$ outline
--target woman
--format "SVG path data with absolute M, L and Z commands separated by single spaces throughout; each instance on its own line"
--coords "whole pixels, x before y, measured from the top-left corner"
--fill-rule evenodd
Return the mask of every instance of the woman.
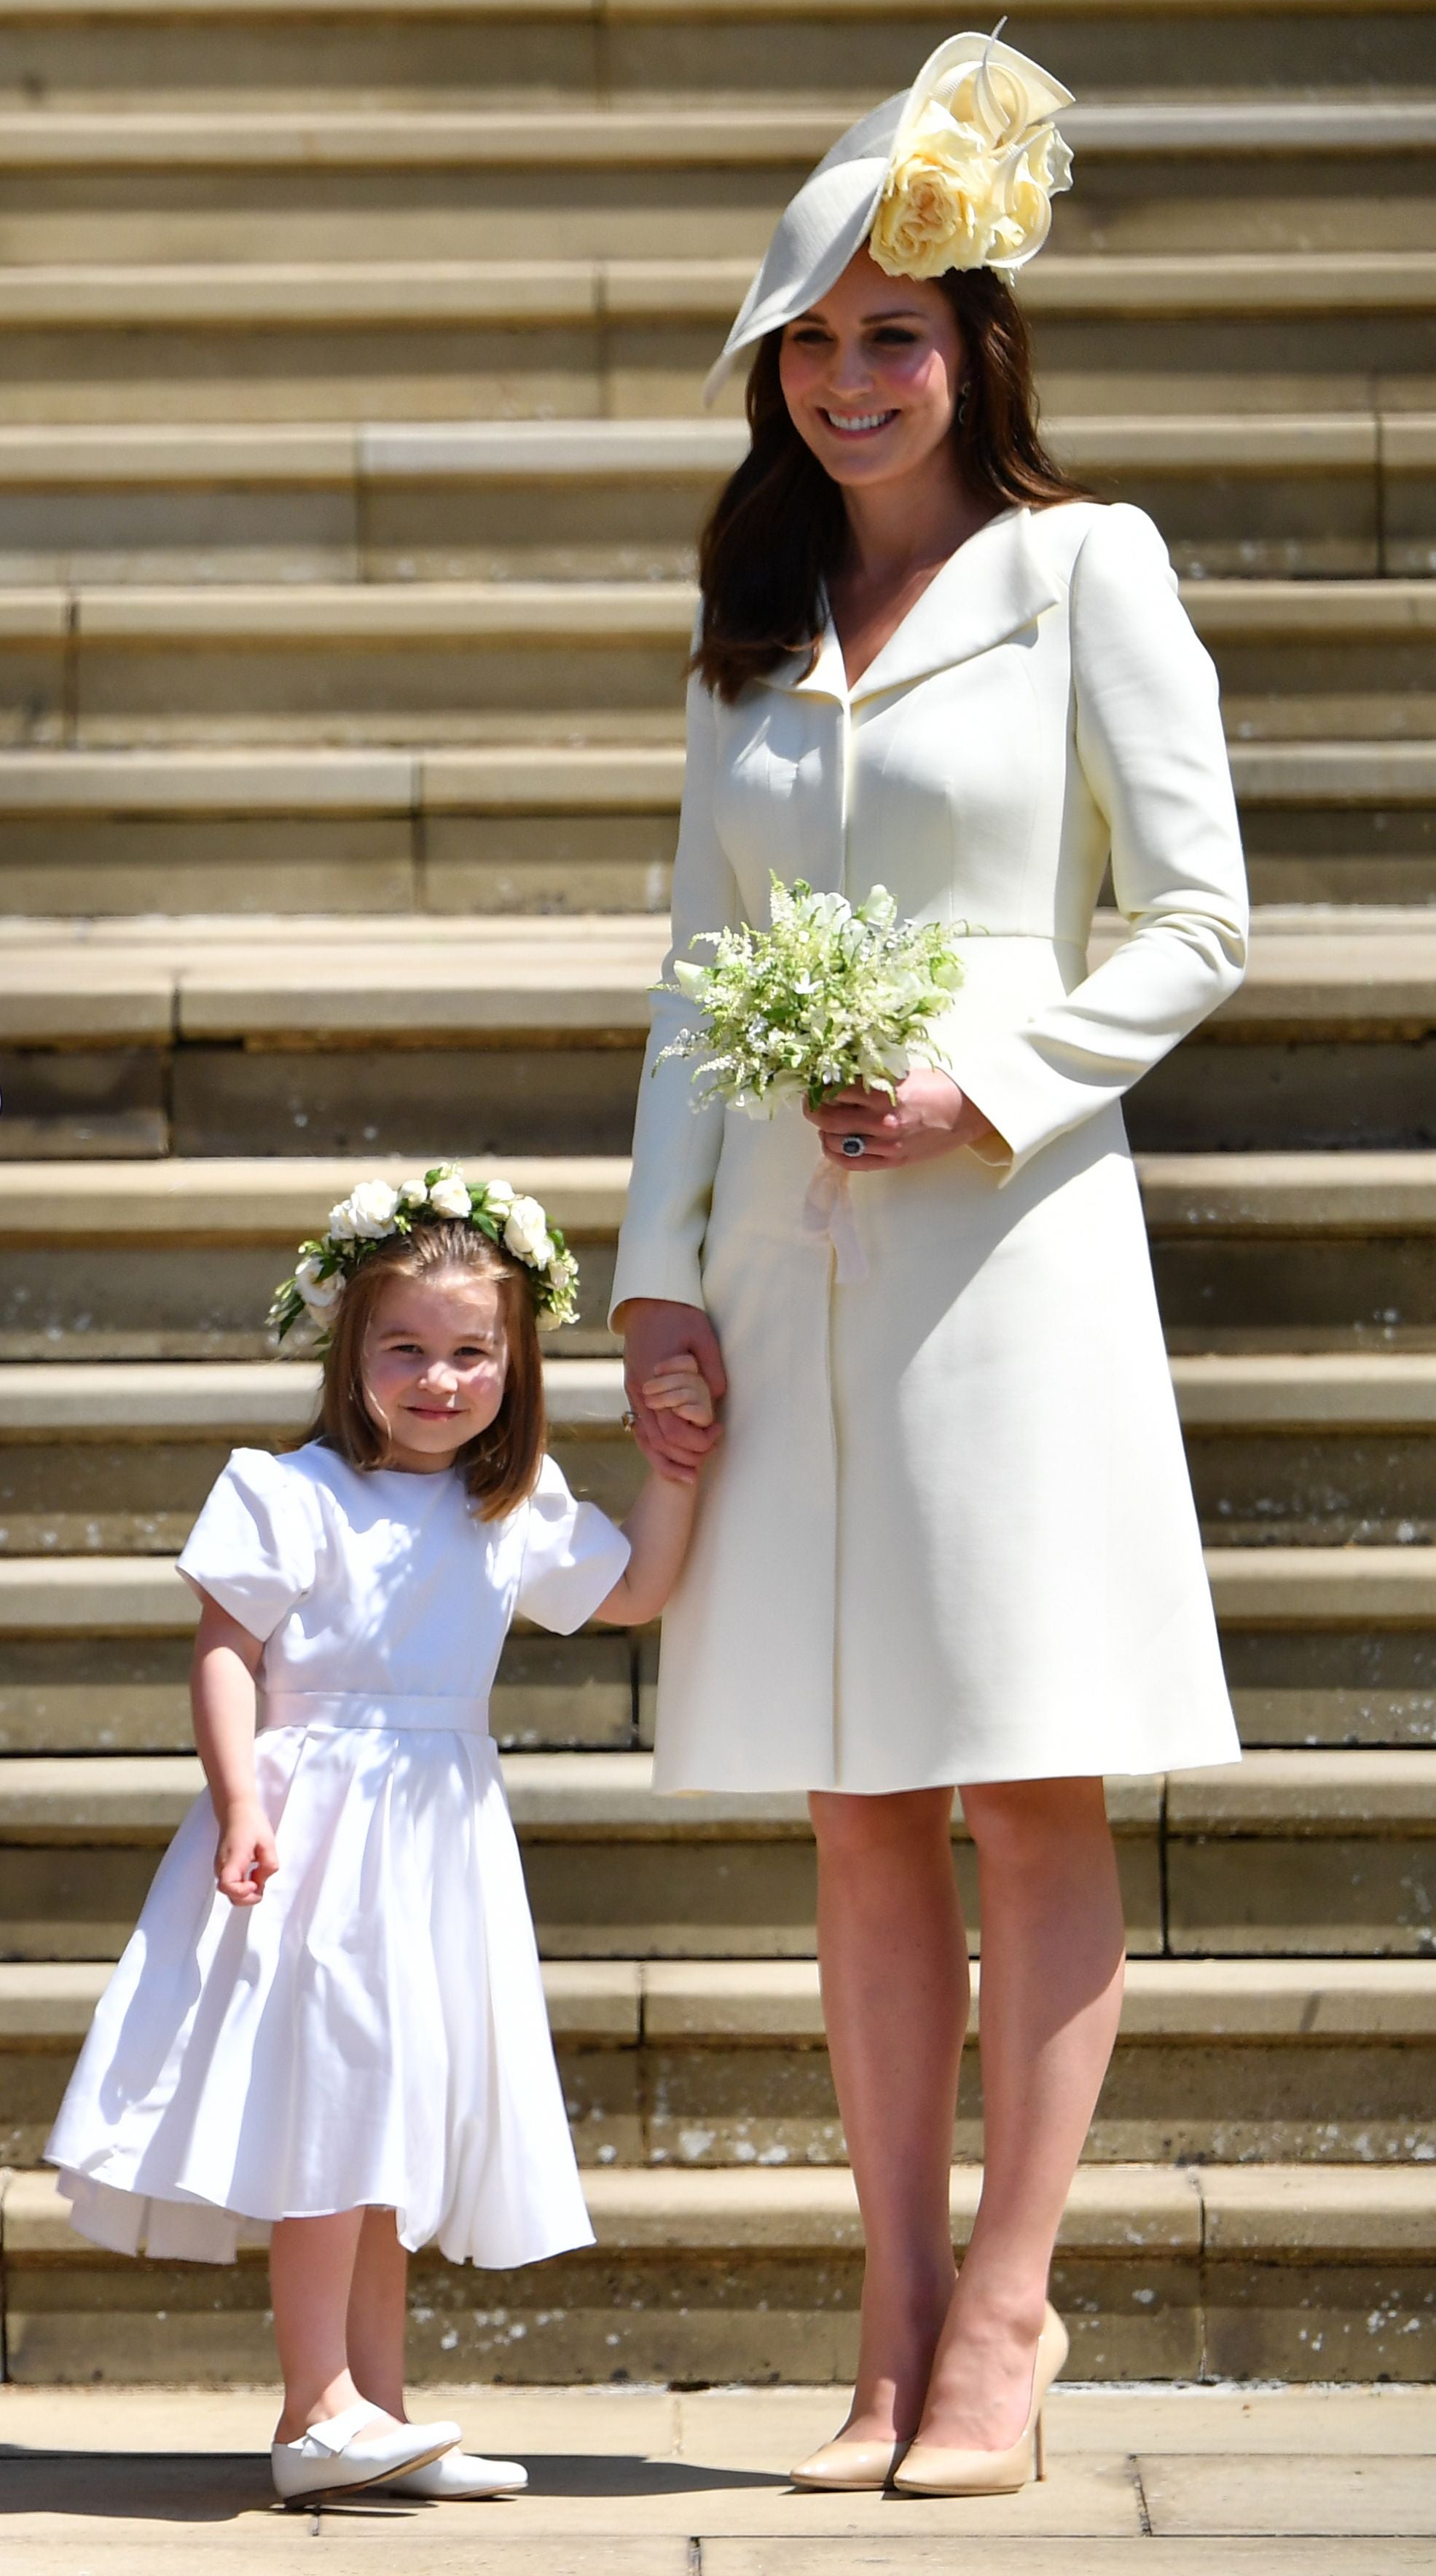
M 1015 2486 L 1033 2472 L 1041 2399 L 1066 2350 L 1045 2294 L 1054 2238 L 1118 2026 L 1124 1933 L 1100 1775 L 1227 1761 L 1236 1753 L 1120 1097 L 1240 981 L 1246 928 L 1241 854 L 1212 668 L 1185 618 L 1159 536 L 1142 513 L 1083 500 L 1044 456 L 1033 425 L 1027 338 L 1003 275 L 1039 246 L 1068 159 L 1050 124 L 1068 94 L 1008 48 L 963 36 L 940 48 L 909 93 L 851 130 L 790 206 L 724 355 L 757 341 L 748 394 L 753 446 L 707 526 L 674 909 L 674 954 L 721 923 L 763 919 L 771 872 L 860 896 L 884 882 L 904 915 L 971 926 L 940 1069 L 766 1123 L 693 1106 L 687 1066 L 656 1061 L 684 1006 L 659 1000 L 614 1291 L 639 1439 L 649 1454 L 691 1464 L 705 1437 L 660 1425 L 634 1391 L 680 1348 L 695 1351 L 727 1418 L 688 1570 L 665 1623 L 656 1778 L 663 1789 L 807 1789 L 819 1854 L 819 1948 L 831 2057 L 868 2244 L 856 2392 L 842 2434 L 798 2473 L 804 2484 L 954 2493 Z M 948 2166 L 969 1979 L 949 1846 L 955 1787 L 978 1853 L 983 1941 L 984 2191 L 960 2279 L 952 2264 Z M 1084 950 L 1107 863 L 1132 938 L 1090 976 Z

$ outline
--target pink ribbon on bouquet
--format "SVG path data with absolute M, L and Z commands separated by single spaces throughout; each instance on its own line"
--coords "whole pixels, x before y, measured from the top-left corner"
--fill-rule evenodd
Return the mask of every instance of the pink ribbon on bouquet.
M 849 1175 L 825 1157 L 820 1162 L 809 1187 L 803 1206 L 803 1230 L 810 1236 L 827 1236 L 831 1243 L 836 1260 L 836 1277 L 839 1284 L 857 1284 L 868 1276 L 868 1264 L 852 1206 Z

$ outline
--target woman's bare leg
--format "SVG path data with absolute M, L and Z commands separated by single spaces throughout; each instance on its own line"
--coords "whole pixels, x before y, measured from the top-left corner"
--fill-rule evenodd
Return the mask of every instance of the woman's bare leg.
M 1019 2436 L 1030 2405 L 1033 2361 L 1056 2233 L 1116 2037 L 1122 1995 L 1124 1925 L 1115 1858 L 1099 1780 L 1070 1778 L 964 1790 L 964 1809 L 978 1854 L 982 1935 L 981 2040 L 984 2098 L 984 2179 L 978 2215 L 936 2357 L 921 2430 L 922 2440 L 958 2448 L 1003 2448 Z
M 346 2319 L 364 2212 L 356 2210 L 331 2216 L 280 2220 L 272 2228 L 270 2250 L 271 2297 L 276 2343 L 286 2392 L 275 2440 L 295 2441 L 312 2425 L 355 2405 L 361 2394 L 350 2374 L 346 2341 Z
M 364 2212 L 350 2291 L 346 2329 L 348 2367 L 358 2388 L 377 2405 L 402 2422 L 406 2420 L 404 2396 L 408 2255 L 398 2239 L 394 2212 L 373 2207 Z
M 967 1952 L 952 1863 L 950 1836 L 952 1792 L 939 1790 L 880 1796 L 815 1793 L 809 1801 L 818 1845 L 818 1942 L 831 2062 L 864 2224 L 867 2251 L 858 2374 L 846 2432 L 860 2440 L 906 2438 L 916 2429 L 933 2355 L 954 2290 L 949 2184 L 959 2065 L 969 2000 Z

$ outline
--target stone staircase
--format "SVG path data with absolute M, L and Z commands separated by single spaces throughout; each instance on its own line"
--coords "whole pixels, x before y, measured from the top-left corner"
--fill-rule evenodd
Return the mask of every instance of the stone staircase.
M 0 2318 L 16 2379 L 267 2377 L 264 2272 L 123 2264 L 77 2242 L 36 2159 L 94 1999 L 195 1780 L 184 1694 L 192 1606 L 168 1562 L 231 1444 L 289 1439 L 308 1418 L 313 1370 L 268 1356 L 261 1317 L 288 1250 L 356 1174 L 444 1152 L 498 1160 L 550 1202 L 582 1253 L 584 1310 L 549 1368 L 556 1450 L 573 1482 L 620 1509 L 634 1472 L 604 1308 L 681 777 L 681 683 L 696 515 L 741 448 L 736 387 L 709 420 L 697 387 L 779 205 L 850 113 L 907 79 L 954 13 L 910 0 L 0 0 L 0 1079 L 0 2160 Z M 1247 1759 L 1242 1768 L 1111 1785 L 1134 1958 L 1122 2039 L 1068 2214 L 1056 2274 L 1081 2376 L 1418 2379 L 1436 2363 L 1436 1053 L 1436 44 L 1425 6 L 1046 0 L 1010 32 L 1073 85 L 1080 184 L 1028 279 L 1052 443 L 1097 489 L 1153 510 L 1218 663 L 1259 913 L 1249 983 L 1130 1105 L 1174 1371 Z M 416 2268 L 414 2361 L 429 2378 L 840 2379 L 852 2356 L 860 2252 L 812 1965 L 812 1846 L 797 1799 L 655 1801 L 648 1777 L 654 1638 L 517 1634 L 495 1698 L 598 2249 L 511 2279 Z M 971 2221 L 981 2125 L 975 2048 L 955 2139 L 954 2229 Z

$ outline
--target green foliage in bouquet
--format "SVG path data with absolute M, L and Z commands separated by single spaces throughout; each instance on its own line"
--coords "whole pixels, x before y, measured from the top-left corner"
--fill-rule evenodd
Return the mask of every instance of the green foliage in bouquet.
M 949 1007 L 964 974 L 949 927 L 898 921 L 894 898 L 879 886 L 857 907 L 836 893 L 817 894 L 801 879 L 788 888 L 773 877 L 769 930 L 741 926 L 697 935 L 715 950 L 711 964 L 675 962 L 672 982 L 658 987 L 696 1005 L 700 1021 L 680 1031 L 658 1058 L 701 1058 L 694 1075 L 695 1108 L 716 1100 L 751 1114 L 769 1114 L 781 1099 L 802 1096 L 815 1108 L 827 1096 L 857 1084 L 891 1096 L 914 1062 L 932 1064 L 939 1053 L 930 1027 Z

